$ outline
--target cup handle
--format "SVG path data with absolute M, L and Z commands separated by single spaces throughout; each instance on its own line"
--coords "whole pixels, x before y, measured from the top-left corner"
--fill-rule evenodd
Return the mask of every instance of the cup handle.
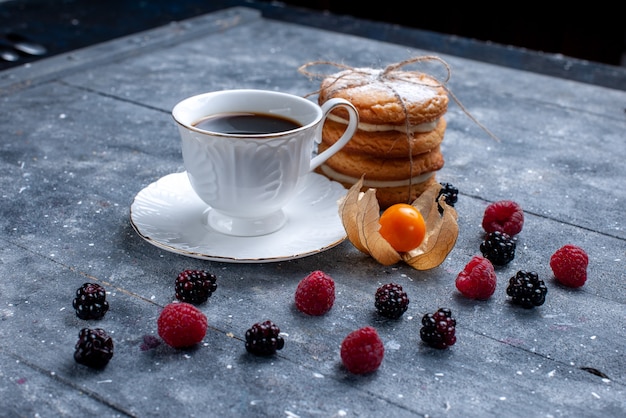
M 322 104 L 323 117 L 320 123 L 323 123 L 332 110 L 338 107 L 343 107 L 349 112 L 349 122 L 347 127 L 340 139 L 323 152 L 314 157 L 311 161 L 311 165 L 310 170 L 313 171 L 347 144 L 354 134 L 358 126 L 359 118 L 358 112 L 352 103 L 342 98 L 332 98 Z

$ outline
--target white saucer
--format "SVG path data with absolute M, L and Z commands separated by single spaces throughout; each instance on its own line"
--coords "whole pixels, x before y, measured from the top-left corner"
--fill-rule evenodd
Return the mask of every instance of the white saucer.
M 195 258 L 232 263 L 251 263 L 274 262 L 299 258 L 318 253 L 340 244 L 347 236 L 338 213 L 338 200 L 346 194 L 346 189 L 340 184 L 318 174 L 311 173 L 295 198 L 284 209 L 288 219 L 286 224 L 282 229 L 267 235 L 251 237 L 240 237 L 227 235 L 217 232 L 206 224 L 206 213 L 208 206 L 192 191 L 186 172 L 167 175 L 138 192 L 130 208 L 131 224 L 138 234 L 148 242 L 165 250 Z

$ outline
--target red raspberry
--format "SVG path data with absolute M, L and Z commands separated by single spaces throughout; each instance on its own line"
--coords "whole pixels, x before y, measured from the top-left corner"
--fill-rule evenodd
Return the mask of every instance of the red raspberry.
M 352 332 L 342 341 L 340 354 L 343 364 L 348 371 L 355 374 L 364 374 L 376 371 L 382 363 L 384 355 L 384 345 L 375 328 L 367 326 Z
M 300 281 L 295 292 L 295 302 L 297 309 L 306 314 L 316 316 L 323 315 L 331 309 L 334 303 L 335 297 L 335 287 L 334 280 L 324 272 L 318 270 L 311 273 Z
M 496 288 L 497 279 L 493 265 L 488 259 L 480 256 L 474 256 L 470 261 L 458 275 L 455 282 L 457 289 L 465 296 L 472 299 L 485 300 L 490 298 L 493 294 Z
M 488 233 L 498 231 L 503 232 L 512 237 L 521 232 L 524 222 L 524 214 L 520 205 L 513 201 L 509 200 L 503 200 L 492 203 L 486 207 L 482 222 L 483 229 Z
M 192 304 L 181 302 L 174 302 L 165 306 L 158 319 L 157 323 L 159 336 L 169 345 L 175 348 L 181 348 L 193 346 L 198 343 L 204 338 L 207 328 L 207 318 L 201 311 Z
M 586 281 L 587 277 L 588 256 L 583 249 L 575 245 L 567 244 L 556 251 L 550 258 L 550 266 L 557 281 L 566 286 L 573 287 L 582 287 Z

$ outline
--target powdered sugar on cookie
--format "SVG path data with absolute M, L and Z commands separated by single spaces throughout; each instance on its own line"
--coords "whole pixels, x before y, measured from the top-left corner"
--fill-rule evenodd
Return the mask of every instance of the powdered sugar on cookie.
M 424 73 L 403 71 L 383 72 L 383 70 L 367 68 L 356 68 L 349 70 L 345 70 L 327 77 L 323 80 L 320 92 L 320 101 L 324 102 L 331 97 L 341 97 L 350 101 L 356 105 L 359 112 L 361 124 L 382 125 L 407 125 L 414 126 L 435 121 L 447 112 L 448 96 L 446 90 L 437 80 Z
M 332 85 L 339 89 L 351 88 L 356 93 L 372 93 L 376 94 L 376 89 L 385 94 L 392 88 L 403 100 L 413 102 L 427 102 L 440 94 L 432 87 L 438 87 L 439 83 L 435 80 L 419 73 L 403 72 L 398 72 L 385 78 L 381 78 L 383 70 L 379 69 L 365 68 L 357 68 L 353 70 L 344 71 L 337 74 L 337 82 Z

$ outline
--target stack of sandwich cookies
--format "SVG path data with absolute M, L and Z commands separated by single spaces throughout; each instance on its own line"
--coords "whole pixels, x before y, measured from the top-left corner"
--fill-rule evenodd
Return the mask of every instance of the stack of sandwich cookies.
M 447 112 L 448 98 L 447 92 L 436 79 L 420 72 L 396 71 L 383 75 L 381 70 L 366 68 L 357 68 L 343 71 L 326 77 L 322 82 L 318 100 L 320 104 L 334 97 L 341 97 L 351 101 L 358 110 L 360 120 L 358 130 L 344 148 L 328 160 L 317 171 L 349 188 L 364 176 L 364 189 L 375 188 L 380 207 L 384 208 L 396 203 L 410 203 L 437 181 L 435 173 L 443 167 L 444 161 L 440 148 L 446 128 L 446 122 L 443 116 Z M 338 140 L 347 125 L 347 116 L 342 109 L 337 109 L 324 124 L 320 152 L 328 148 Z

